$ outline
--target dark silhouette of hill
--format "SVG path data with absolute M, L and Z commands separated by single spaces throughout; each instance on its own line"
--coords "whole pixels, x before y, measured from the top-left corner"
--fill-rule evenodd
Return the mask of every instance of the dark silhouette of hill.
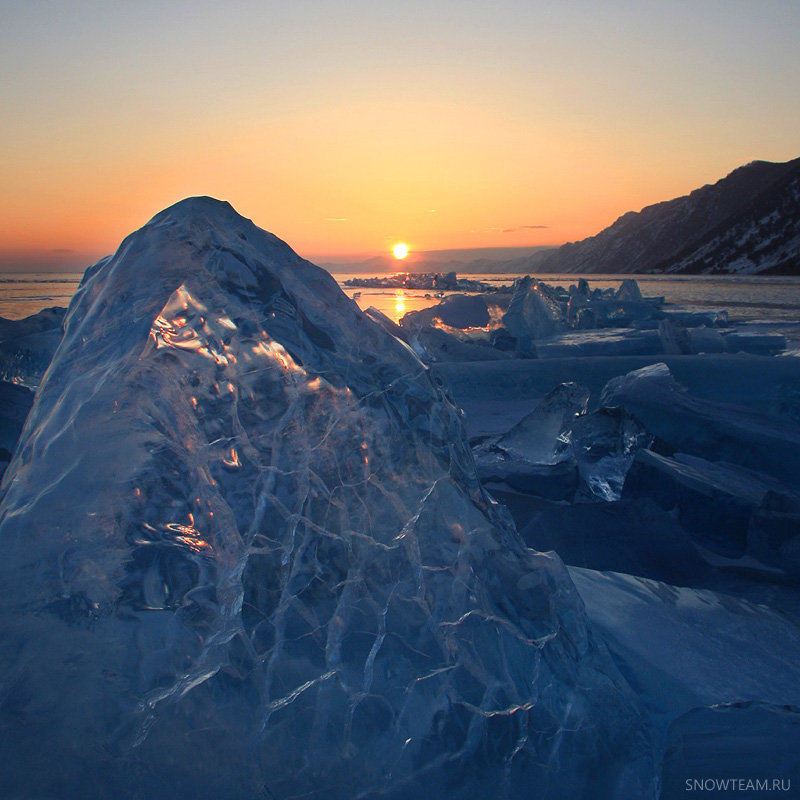
M 735 170 L 717 183 L 699 188 L 688 195 L 647 207 L 639 212 L 629 212 L 595 236 L 531 257 L 528 263 L 531 271 L 563 273 L 649 273 L 724 274 L 728 273 L 763 274 L 800 274 L 800 162 L 800 158 L 784 163 L 756 161 Z

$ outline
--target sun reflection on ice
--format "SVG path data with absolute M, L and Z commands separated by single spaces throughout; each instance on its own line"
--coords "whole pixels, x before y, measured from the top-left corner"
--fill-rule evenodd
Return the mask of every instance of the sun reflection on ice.
M 398 290 L 395 297 L 395 311 L 398 318 L 402 316 L 405 312 L 405 297 L 401 290 Z
M 241 462 L 238 456 L 238 454 L 235 448 L 231 446 L 230 453 L 230 458 L 222 458 L 222 463 L 227 467 L 232 469 L 241 467 Z

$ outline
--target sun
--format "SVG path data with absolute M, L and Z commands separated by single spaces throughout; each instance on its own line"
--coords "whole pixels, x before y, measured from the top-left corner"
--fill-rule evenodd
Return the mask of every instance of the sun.
M 396 243 L 393 248 L 393 254 L 395 258 L 400 260 L 404 259 L 408 255 L 409 249 L 407 245 L 403 243 Z

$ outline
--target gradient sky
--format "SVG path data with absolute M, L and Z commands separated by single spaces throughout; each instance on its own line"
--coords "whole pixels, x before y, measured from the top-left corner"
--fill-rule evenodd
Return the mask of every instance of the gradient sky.
M 387 252 L 394 242 L 406 241 L 414 250 L 556 244 L 594 234 L 625 212 L 686 193 L 754 159 L 783 161 L 800 156 L 800 3 L 790 0 L 703 0 L 571 2 L 445 0 L 441 2 L 212 2 L 172 0 L 125 2 L 0 1 L 0 269 L 50 265 L 82 266 L 115 249 L 122 238 L 162 208 L 188 195 L 209 194 L 227 201 L 308 258 Z

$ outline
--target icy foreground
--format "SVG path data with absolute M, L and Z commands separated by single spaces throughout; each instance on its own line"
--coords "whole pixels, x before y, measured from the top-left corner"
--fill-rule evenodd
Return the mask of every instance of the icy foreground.
M 116 255 L 89 269 L 67 315 L 65 336 L 42 383 L 5 480 L 0 511 L 0 782 L 15 796 L 251 798 L 325 797 L 536 798 L 652 797 L 656 792 L 651 745 L 637 702 L 591 630 L 571 580 L 558 558 L 530 551 L 479 485 L 458 412 L 412 352 L 357 309 L 329 276 L 218 201 L 197 197 L 167 209 L 123 243 Z

